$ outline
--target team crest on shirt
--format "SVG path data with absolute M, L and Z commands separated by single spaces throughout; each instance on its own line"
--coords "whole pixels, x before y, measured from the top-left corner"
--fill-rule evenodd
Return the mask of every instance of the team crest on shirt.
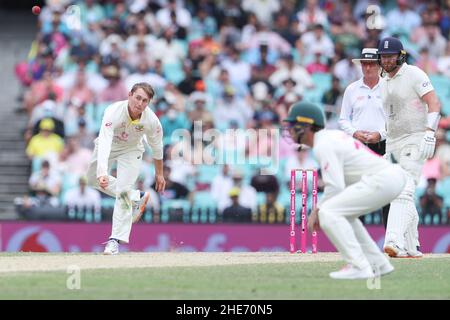
M 137 125 L 136 124 L 135 129 L 136 131 L 140 132 L 144 130 L 144 126 L 141 124 Z
M 126 126 L 126 122 L 122 122 L 120 128 L 125 128 Z
M 111 127 L 112 126 L 112 122 L 107 122 L 105 125 L 105 127 Z

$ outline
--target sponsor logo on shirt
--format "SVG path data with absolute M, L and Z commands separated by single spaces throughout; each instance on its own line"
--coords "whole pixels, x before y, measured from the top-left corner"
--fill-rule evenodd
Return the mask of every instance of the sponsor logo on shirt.
M 429 84 L 430 86 L 430 82 L 429 81 L 425 81 L 427 82 L 422 83 L 422 87 L 424 87 L 424 88 L 428 86 Z

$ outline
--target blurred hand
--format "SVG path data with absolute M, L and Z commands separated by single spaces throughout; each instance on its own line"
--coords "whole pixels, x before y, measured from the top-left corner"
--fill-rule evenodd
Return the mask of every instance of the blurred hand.
M 107 188 L 109 183 L 108 176 L 101 176 L 97 178 L 99 184 L 101 188 L 105 189 L 106 188 Z
M 164 192 L 166 183 L 163 175 L 156 175 L 155 180 L 155 188 L 157 192 Z
M 319 210 L 320 209 L 316 208 L 312 210 L 310 216 L 308 217 L 308 221 L 307 226 L 309 231 L 311 232 L 320 230 L 320 224 L 318 214 Z
M 367 143 L 367 136 L 369 133 L 370 132 L 359 130 L 358 130 L 354 132 L 353 137 L 358 140 L 364 143 Z
M 372 143 L 370 144 L 377 143 L 381 140 L 381 136 L 379 132 L 369 132 L 367 135 L 367 143 Z

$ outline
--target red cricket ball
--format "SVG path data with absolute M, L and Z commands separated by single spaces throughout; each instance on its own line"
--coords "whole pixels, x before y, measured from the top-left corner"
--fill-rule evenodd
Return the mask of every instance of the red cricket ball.
M 39 6 L 33 6 L 32 9 L 32 13 L 36 15 L 38 15 L 40 13 L 41 9 Z

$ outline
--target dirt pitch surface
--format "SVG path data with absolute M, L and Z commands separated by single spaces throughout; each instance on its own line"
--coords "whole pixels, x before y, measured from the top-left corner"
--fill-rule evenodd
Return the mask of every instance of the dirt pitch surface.
M 123 253 L 113 256 L 109 256 L 97 253 L 12 253 L 0 254 L 0 273 L 21 272 L 53 271 L 66 270 L 70 267 L 75 266 L 83 269 L 139 268 L 164 267 L 196 266 L 236 265 L 249 264 L 288 263 L 315 262 L 331 262 L 341 260 L 340 255 L 336 253 L 300 254 L 278 253 L 271 252 L 233 253 L 207 253 L 203 252 L 187 253 L 180 253 L 166 252 L 164 253 Z M 426 254 L 423 259 L 444 257 L 449 255 L 439 254 Z

